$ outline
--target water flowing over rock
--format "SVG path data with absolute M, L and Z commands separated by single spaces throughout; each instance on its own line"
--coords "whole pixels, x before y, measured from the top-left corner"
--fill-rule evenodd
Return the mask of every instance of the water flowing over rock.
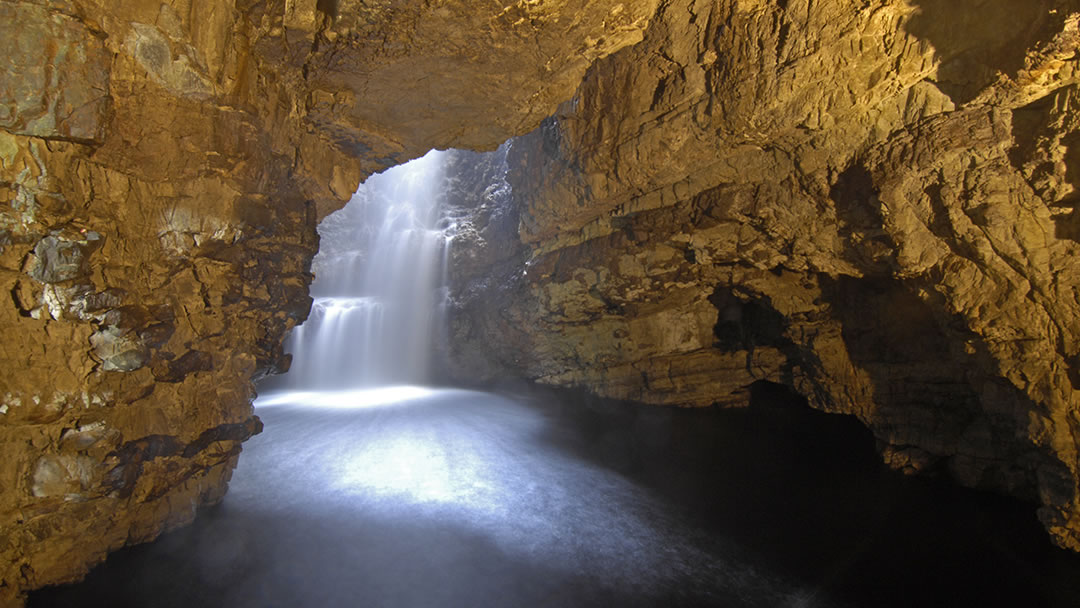
M 747 385 L 762 379 L 794 386 L 816 408 L 855 415 L 875 433 L 883 459 L 903 471 L 945 470 L 961 483 L 1031 498 L 1055 543 L 1080 551 L 1080 222 L 1077 210 L 1080 3 L 1075 0 L 737 0 L 478 2 L 250 1 L 0 0 L 0 280 L 2 284 L 0 371 L 0 604 L 17 603 L 26 590 L 79 578 L 108 552 L 190 521 L 199 507 L 221 500 L 244 439 L 260 429 L 251 407 L 253 380 L 289 367 L 282 339 L 311 313 L 311 260 L 318 247 L 317 222 L 345 204 L 363 178 L 436 148 L 492 150 L 513 136 L 509 146 L 455 179 L 475 202 L 458 206 L 463 231 L 449 252 L 454 308 L 447 340 L 452 372 L 471 379 L 515 376 L 661 405 L 745 404 Z
M 293 357 L 292 367 L 282 380 L 293 389 L 317 390 L 399 383 L 421 384 L 428 381 L 433 337 L 443 325 L 438 312 L 443 310 L 441 299 L 446 279 L 446 235 L 438 229 L 443 194 L 443 152 L 433 151 L 423 157 L 369 178 L 345 207 L 324 219 L 320 226 L 320 250 L 312 265 L 316 278 L 311 285 L 314 302 L 308 321 L 295 329 L 286 344 Z
M 166 2 L 0 1 L 0 277 L 7 304 L 0 307 L 5 343 L 0 360 L 0 606 L 15 603 L 28 589 L 80 579 L 91 565 L 125 544 L 147 541 L 193 518 L 198 508 L 221 500 L 244 439 L 260 428 L 252 410 L 253 380 L 289 366 L 281 341 L 310 314 L 310 264 L 318 246 L 316 223 L 350 199 L 362 178 L 436 148 L 457 145 L 490 148 L 533 128 L 573 91 L 592 61 L 640 40 L 656 2 L 570 1 L 484 5 L 465 1 L 375 3 L 299 0 Z M 81 428 L 88 442 L 63 440 Z
M 919 2 L 680 2 L 660 7 L 641 43 L 595 63 L 574 96 L 534 132 L 511 141 L 508 163 L 520 238 L 506 248 L 514 265 L 486 262 L 453 274 L 469 279 L 454 285 L 450 348 L 460 377 L 523 375 L 543 383 L 579 387 L 609 397 L 683 406 L 745 405 L 748 386 L 761 379 L 793 386 L 817 409 L 855 415 L 874 431 L 885 462 L 906 472 L 943 470 L 965 485 L 1008 493 L 1040 502 L 1039 517 L 1059 545 L 1080 550 L 1078 472 L 1080 307 L 1073 177 L 1080 8 L 1075 2 Z

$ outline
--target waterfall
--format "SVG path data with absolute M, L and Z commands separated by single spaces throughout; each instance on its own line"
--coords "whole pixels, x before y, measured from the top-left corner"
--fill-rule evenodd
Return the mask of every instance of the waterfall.
M 351 388 L 395 384 L 424 384 L 429 378 L 432 336 L 442 326 L 438 318 L 446 273 L 446 235 L 438 229 L 444 178 L 444 152 L 432 151 L 423 157 L 368 178 L 345 207 L 323 220 L 319 227 L 320 249 L 312 265 L 316 277 L 310 288 L 314 301 L 308 321 L 294 329 L 285 346 L 293 355 L 293 365 L 284 379 L 289 388 L 306 390 Z

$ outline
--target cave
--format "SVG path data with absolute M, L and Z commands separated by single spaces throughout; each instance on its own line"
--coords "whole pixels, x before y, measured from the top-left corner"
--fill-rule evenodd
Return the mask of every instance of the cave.
M 1080 3 L 910 0 L 747 0 L 447 2 L 0 0 L 0 325 L 5 333 L 0 392 L 0 606 L 535 605 L 1077 605 L 1080 591 L 1080 240 L 1075 229 L 1080 126 Z M 438 208 L 392 207 L 403 199 L 440 202 Z M 425 257 L 386 257 L 389 250 L 425 251 Z

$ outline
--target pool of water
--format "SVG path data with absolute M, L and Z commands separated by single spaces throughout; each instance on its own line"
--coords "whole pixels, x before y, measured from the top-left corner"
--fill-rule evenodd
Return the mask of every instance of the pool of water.
M 966 606 L 971 605 L 1080 606 L 1080 557 L 1054 548 L 1036 521 L 1033 506 L 957 488 L 941 480 L 905 478 L 881 467 L 870 436 L 855 420 L 813 412 L 785 393 L 759 391 L 751 408 L 740 410 L 680 410 L 599 401 L 539 390 L 505 394 L 412 388 L 367 392 L 272 395 L 256 404 L 266 430 L 247 443 L 224 503 L 204 512 L 194 525 L 113 555 L 81 584 L 42 590 L 32 595 L 29 606 L 657 606 Z

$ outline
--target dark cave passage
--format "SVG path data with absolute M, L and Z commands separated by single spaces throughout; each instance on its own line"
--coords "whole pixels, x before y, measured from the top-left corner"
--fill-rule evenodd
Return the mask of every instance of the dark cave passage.
M 683 1 L 369 2 L 330 0 L 163 2 L 0 2 L 0 278 L 6 306 L 0 307 L 0 607 L 37 606 L 967 606 L 971 604 L 1080 607 L 1080 0 Z
M 514 229 L 497 221 L 507 204 L 505 149 L 493 156 L 436 152 L 362 185 L 350 205 L 321 224 L 322 248 L 315 264 L 314 303 L 308 323 L 294 330 L 292 372 L 262 384 L 256 407 L 266 431 L 247 442 L 223 503 L 204 512 L 194 524 L 151 543 L 118 551 L 78 585 L 46 589 L 31 595 L 30 607 L 498 606 L 801 606 L 832 607 L 951 605 L 1073 606 L 1080 593 L 1080 558 L 1050 546 L 1028 504 L 957 488 L 939 479 L 908 479 L 882 466 L 871 433 L 854 417 L 822 414 L 781 386 L 761 381 L 751 387 L 749 408 L 679 409 L 597 399 L 579 393 L 521 386 L 499 393 L 393 385 L 397 382 L 429 383 L 448 356 L 442 343 L 452 237 L 467 242 L 455 255 L 514 250 L 496 236 Z M 846 318 L 844 337 L 854 358 L 873 372 L 878 357 L 893 357 L 885 363 L 929 366 L 948 378 L 958 375 L 921 304 L 881 288 L 860 291 L 842 280 L 826 294 Z M 718 312 L 714 347 L 732 351 L 784 345 L 783 318 L 766 304 L 717 288 L 708 299 Z M 876 307 L 906 321 L 887 331 L 859 324 L 887 317 Z M 941 409 L 964 407 L 965 395 L 947 394 L 934 401 Z M 486 224 L 469 215 L 460 201 L 485 207 Z M 886 345 L 909 344 L 901 353 Z
M 595 606 L 599 605 L 858 606 L 979 605 L 1071 606 L 1080 592 L 1080 560 L 1051 546 L 1024 504 L 886 471 L 875 458 L 869 433 L 851 418 L 817 413 L 777 386 L 761 385 L 747 410 L 671 409 L 589 399 L 537 389 L 511 396 L 459 390 L 405 392 L 402 401 L 384 390 L 364 406 L 356 398 L 337 407 L 279 404 L 259 408 L 267 430 L 248 442 L 224 503 L 204 513 L 192 526 L 117 553 L 80 584 L 35 592 L 30 607 L 131 606 Z

